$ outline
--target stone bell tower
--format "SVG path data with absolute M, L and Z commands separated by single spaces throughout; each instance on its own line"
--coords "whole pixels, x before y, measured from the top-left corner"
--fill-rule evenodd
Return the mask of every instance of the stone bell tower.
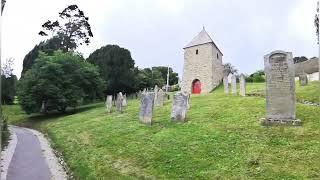
M 184 64 L 182 81 L 181 86 L 181 90 L 190 93 L 198 94 L 203 93 L 208 93 L 211 91 L 221 83 L 223 76 L 222 53 L 206 31 L 204 27 L 203 29 L 197 36 L 193 38 L 191 42 L 187 44 L 184 48 Z

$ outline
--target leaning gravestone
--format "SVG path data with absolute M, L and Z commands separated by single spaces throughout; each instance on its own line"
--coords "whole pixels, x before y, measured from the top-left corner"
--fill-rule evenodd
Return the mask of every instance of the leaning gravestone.
M 240 77 L 240 94 L 241 96 L 245 96 L 246 94 L 246 82 L 244 74 L 241 74 Z
M 299 76 L 299 81 L 301 86 L 306 86 L 308 83 L 308 78 L 306 74 L 303 74 Z
M 224 92 L 227 94 L 229 94 L 229 89 L 228 76 L 224 76 L 223 79 L 224 88 Z
M 235 94 L 233 95 L 237 94 L 237 90 L 236 77 L 237 76 L 233 75 L 231 77 L 231 84 L 232 90 L 232 94 Z
M 107 113 L 111 113 L 112 111 L 112 95 L 107 95 L 106 102 L 105 106 L 106 104 L 106 111 Z
M 122 92 L 119 92 L 117 96 L 116 104 L 117 110 L 118 112 L 122 113 L 123 111 L 123 97 Z
M 154 102 L 154 93 L 142 93 L 141 97 L 141 101 L 139 117 L 140 122 L 146 124 L 151 125 L 153 112 Z
M 266 77 L 266 117 L 262 123 L 264 125 L 275 125 L 279 124 L 300 125 L 301 121 L 296 119 L 296 115 L 295 110 L 296 106 L 295 87 L 295 76 L 293 60 L 291 52 L 278 51 L 274 51 L 269 54 L 264 56 L 264 60 Z
M 157 97 L 155 97 L 155 106 L 163 106 L 164 101 L 165 97 L 165 94 L 162 89 L 159 89 L 158 93 L 157 91 Z
M 171 116 L 172 121 L 175 121 L 182 122 L 186 121 L 186 115 L 188 107 L 188 95 L 187 93 L 179 92 L 174 95 L 172 111 Z

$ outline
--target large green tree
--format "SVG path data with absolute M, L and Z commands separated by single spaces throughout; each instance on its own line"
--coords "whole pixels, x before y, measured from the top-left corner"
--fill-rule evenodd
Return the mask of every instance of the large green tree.
M 160 66 L 156 66 L 158 67 L 152 67 L 152 71 L 156 72 L 160 72 L 162 78 L 165 82 L 166 84 L 167 79 L 168 67 Z M 179 79 L 178 77 L 178 73 L 174 72 L 173 72 L 172 68 L 169 68 L 169 85 L 173 85 L 177 84 Z
M 12 58 L 8 58 L 5 62 L 2 67 L 1 80 L 1 100 L 2 104 L 13 104 L 15 95 L 16 95 L 16 88 L 17 78 L 13 73 L 13 69 L 14 59 Z
M 39 57 L 35 64 L 25 74 L 20 80 L 18 84 L 18 93 L 19 101 L 23 109 L 28 113 L 39 112 L 43 102 L 47 111 L 55 109 L 64 113 L 67 107 L 75 107 L 81 104 L 84 99 L 94 99 L 99 93 L 100 86 L 102 83 L 97 68 L 93 65 L 85 61 L 82 56 L 74 53 L 64 53 L 61 51 L 56 51 L 52 56 L 42 53 L 40 53 Z
M 23 61 L 23 67 L 21 75 L 23 76 L 23 75 L 26 71 L 30 69 L 35 62 L 39 55 L 40 51 L 41 51 L 49 55 L 53 55 L 54 52 L 60 49 L 62 50 L 63 49 L 58 38 L 54 37 L 50 39 L 42 42 L 34 47 L 24 58 Z
M 63 51 L 67 52 L 68 51 L 72 51 L 76 49 L 80 45 L 84 44 L 88 45 L 90 42 L 90 37 L 93 37 L 93 33 L 92 33 L 90 24 L 89 23 L 89 19 L 84 13 L 77 5 L 70 5 L 63 10 L 63 11 L 59 13 L 59 19 L 55 21 L 51 21 L 49 20 L 45 22 L 42 26 L 43 30 L 39 32 L 39 35 L 44 36 L 51 36 L 56 38 L 60 40 L 60 45 Z
M 94 51 L 88 58 L 87 61 L 95 65 L 99 68 L 100 75 L 105 82 L 106 83 L 104 89 L 105 94 L 114 94 L 120 91 L 124 92 L 129 93 L 135 92 L 137 87 L 135 79 L 136 71 L 134 64 L 134 60 L 132 59 L 130 51 L 124 48 L 122 48 L 116 45 L 108 45 Z

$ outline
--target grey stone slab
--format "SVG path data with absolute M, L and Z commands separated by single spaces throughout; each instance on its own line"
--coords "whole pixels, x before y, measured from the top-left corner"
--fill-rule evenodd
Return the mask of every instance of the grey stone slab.
M 240 76 L 240 95 L 242 96 L 246 96 L 246 81 L 245 76 L 246 75 L 242 74 Z
M 154 93 L 142 93 L 140 103 L 141 103 L 140 108 L 139 118 L 140 122 L 146 124 L 151 125 L 152 121 L 153 110 L 154 104 L 154 97 L 155 97 Z
M 159 89 L 157 85 L 155 85 L 154 90 L 154 105 L 156 106 L 157 99 L 158 97 L 158 93 Z
M 189 101 L 188 103 L 189 95 L 187 93 L 179 92 L 174 95 L 172 111 L 171 116 L 172 121 L 175 121 L 182 122 L 186 121 L 186 116 L 188 108 Z
M 163 106 L 165 98 L 165 94 L 163 90 L 161 89 L 159 89 L 159 90 L 155 96 L 158 96 L 156 97 L 155 98 L 155 106 Z
M 306 86 L 308 83 L 308 78 L 306 74 L 301 75 L 299 77 L 299 81 L 301 86 Z
M 227 94 L 229 94 L 229 89 L 228 76 L 224 76 L 223 78 L 224 92 Z
M 232 94 L 235 95 L 237 94 L 237 90 L 236 77 L 237 76 L 233 75 L 231 77 L 231 84 L 232 90 Z
M 117 94 L 116 107 L 118 112 L 122 113 L 124 109 L 123 106 L 123 97 L 122 92 L 120 92 Z
M 127 98 L 125 93 L 123 96 L 122 105 L 123 107 L 127 107 Z
M 274 51 L 269 54 L 264 56 L 264 60 L 266 77 L 266 117 L 263 123 L 264 125 L 277 124 L 288 124 L 299 125 L 300 121 L 296 119 L 296 101 L 295 92 L 294 67 L 293 60 L 291 52 L 279 51 Z
M 112 95 L 107 95 L 106 101 L 105 106 L 106 104 L 106 111 L 107 113 L 111 113 L 112 111 Z

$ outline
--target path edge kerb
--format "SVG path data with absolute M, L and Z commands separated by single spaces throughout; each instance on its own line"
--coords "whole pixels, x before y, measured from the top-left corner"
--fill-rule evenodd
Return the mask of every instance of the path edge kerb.
M 49 168 L 51 175 L 51 179 L 56 180 L 67 180 L 68 178 L 67 174 L 62 166 L 59 162 L 59 161 L 52 148 L 51 147 L 50 143 L 46 137 L 41 133 L 39 131 L 27 128 L 23 128 L 31 132 L 38 138 L 42 152 L 43 157 L 44 157 L 47 164 Z
M 9 125 L 9 130 L 10 134 L 8 146 L 1 152 L 1 169 L 0 167 L 1 174 L 0 179 L 2 180 L 6 180 L 7 178 L 8 169 L 12 159 L 14 153 L 16 148 L 18 139 L 16 134 L 12 129 L 13 126 Z

